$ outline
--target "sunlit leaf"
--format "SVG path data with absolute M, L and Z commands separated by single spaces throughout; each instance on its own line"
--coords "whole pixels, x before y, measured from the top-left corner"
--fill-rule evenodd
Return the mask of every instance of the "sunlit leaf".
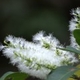
M 70 78 L 67 80 L 74 80 L 76 79 Z
M 76 76 L 80 77 L 80 70 L 79 70 L 73 74 L 77 75 Z M 78 64 L 77 67 L 80 68 L 80 64 Z

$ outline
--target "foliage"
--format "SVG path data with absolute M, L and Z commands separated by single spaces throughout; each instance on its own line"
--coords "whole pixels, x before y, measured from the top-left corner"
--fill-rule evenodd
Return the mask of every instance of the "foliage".
M 4 74 L 0 79 L 0 80 L 4 80 L 8 75 L 13 74 L 13 72 L 8 72 Z
M 1 44 L 0 49 L 3 51 L 4 55 L 11 59 L 11 63 L 16 64 L 17 64 L 18 68 L 23 71 L 21 72 L 8 72 L 3 75 L 0 79 L 1 80 L 27 80 L 27 79 L 29 75 L 27 75 L 26 73 L 28 71 L 28 74 L 32 75 L 33 76 L 41 78 L 43 77 L 43 79 L 48 80 L 69 80 L 73 78 L 73 79 L 78 80 L 80 79 L 80 58 L 79 60 L 80 52 L 80 30 L 79 26 L 80 22 L 80 10 L 78 7 L 77 9 L 72 12 L 72 13 L 74 17 L 71 21 L 70 24 L 70 29 L 69 29 L 71 33 L 71 42 L 70 46 L 66 46 L 66 48 L 62 47 L 56 38 L 52 37 L 52 35 L 46 36 L 41 32 L 35 35 L 33 39 L 33 43 L 27 42 L 23 39 L 22 38 L 18 38 L 10 36 L 6 37 L 5 44 L 6 45 L 2 45 Z M 49 53 L 51 52 L 53 52 L 54 52 L 54 55 L 55 56 L 57 56 L 56 58 L 58 58 L 59 59 L 58 62 L 57 61 L 58 60 L 54 58 L 56 57 L 51 58 L 53 53 L 51 53 L 52 54 L 50 56 Z M 38 54 L 36 58 L 31 56 L 35 53 L 33 52 L 38 53 Z M 41 55 L 42 54 L 44 53 L 45 57 L 43 55 L 43 59 Z M 29 53 L 30 50 L 31 55 L 30 55 L 26 53 Z M 54 62 L 55 59 L 56 63 L 55 61 L 55 65 L 52 64 Z M 52 60 L 46 59 L 48 58 L 48 57 Z M 74 55 L 77 55 L 77 57 L 75 56 L 74 58 Z M 57 66 L 56 62 L 59 64 Z M 45 54 L 46 52 L 47 54 L 46 56 Z M 62 58 L 66 58 L 65 59 L 61 59 Z M 39 53 L 40 51 L 41 53 L 40 54 Z M 26 71 L 26 68 L 28 70 Z M 21 73 L 24 72 L 25 72 L 25 73 Z M 55 44 L 54 42 L 55 40 Z M 38 47 L 38 51 L 37 49 Z M 24 55 L 22 54 L 26 54 Z M 40 56 L 41 58 L 39 58 Z M 38 60 L 40 59 L 40 61 Z M 78 58 L 78 62 L 77 60 Z M 47 62 L 45 61 L 47 60 Z M 52 61 L 53 61 L 52 63 L 51 62 Z M 47 75 L 47 79 L 46 77 Z M 42 52 L 41 51 L 44 51 Z M 27 54 L 27 57 L 26 55 Z M 36 56 L 36 53 L 35 55 Z M 49 63 L 48 61 L 49 60 Z M 61 63 L 60 61 L 61 60 Z
M 0 79 L 1 80 L 26 80 L 28 77 L 28 75 L 24 73 L 16 72 L 8 72 L 4 74 Z
M 80 44 L 80 29 L 75 29 L 73 32 L 75 38 L 77 43 L 78 43 L 79 46 Z
M 47 80 L 67 80 L 70 76 L 74 74 L 74 72 L 78 70 L 78 68 L 71 66 L 61 66 L 63 67 L 59 67 L 59 68 L 55 70 L 49 75 Z

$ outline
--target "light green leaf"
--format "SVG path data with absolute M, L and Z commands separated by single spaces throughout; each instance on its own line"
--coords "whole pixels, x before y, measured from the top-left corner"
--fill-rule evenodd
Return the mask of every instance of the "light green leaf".
M 66 48 L 59 48 L 59 49 L 72 52 L 75 53 L 80 54 L 80 51 L 70 46 L 66 46 Z
M 7 76 L 15 72 L 8 72 L 4 74 L 0 79 L 0 80 L 4 80 Z
M 76 41 L 78 44 L 79 46 L 80 44 L 80 29 L 75 29 L 73 32 L 74 38 L 75 36 Z
M 79 71 L 79 68 L 71 66 L 63 66 L 61 67 L 60 67 L 55 70 L 48 76 L 47 80 L 66 80 L 74 74 L 74 71 L 75 73 L 78 69 Z

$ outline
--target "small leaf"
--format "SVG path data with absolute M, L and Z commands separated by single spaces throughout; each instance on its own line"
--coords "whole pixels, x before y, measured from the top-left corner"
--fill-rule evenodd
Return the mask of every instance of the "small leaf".
M 79 46 L 80 44 L 80 29 L 75 29 L 73 32 L 74 38 L 75 36 L 76 41 L 78 44 Z
M 25 80 L 30 76 L 25 73 L 17 72 L 16 72 L 14 73 L 13 73 L 7 76 L 4 80 Z
M 59 48 L 59 49 L 72 52 L 75 53 L 80 54 L 80 50 L 78 50 L 70 46 L 66 46 L 66 48 Z
M 74 71 L 75 73 L 78 69 L 79 71 L 79 68 L 71 66 L 63 66 L 61 67 L 60 67 L 55 70 L 48 76 L 47 80 L 66 80 L 74 74 Z
M 7 76 L 15 72 L 8 72 L 4 74 L 0 79 L 0 80 L 4 80 Z

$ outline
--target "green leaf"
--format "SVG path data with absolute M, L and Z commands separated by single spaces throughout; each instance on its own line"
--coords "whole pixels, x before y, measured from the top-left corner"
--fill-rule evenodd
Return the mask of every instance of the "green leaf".
M 80 54 L 80 50 L 78 50 L 70 46 L 66 46 L 66 48 L 59 48 L 59 49 L 72 52 L 75 53 Z
M 4 74 L 0 79 L 0 80 L 4 80 L 7 76 L 15 72 L 8 72 Z
M 14 73 L 13 73 L 7 76 L 4 80 L 10 80 L 8 79 L 13 80 L 25 80 L 30 76 L 25 73 L 17 72 Z
M 75 29 L 73 32 L 74 38 L 75 36 L 76 41 L 78 44 L 79 46 L 80 44 L 80 29 Z
M 25 80 L 30 76 L 25 73 L 17 72 L 8 72 L 4 74 L 0 79 L 1 80 Z
M 56 69 L 48 76 L 47 80 L 66 80 L 74 74 L 74 72 L 75 72 L 80 69 L 72 66 L 63 66 L 61 67 L 60 67 Z

